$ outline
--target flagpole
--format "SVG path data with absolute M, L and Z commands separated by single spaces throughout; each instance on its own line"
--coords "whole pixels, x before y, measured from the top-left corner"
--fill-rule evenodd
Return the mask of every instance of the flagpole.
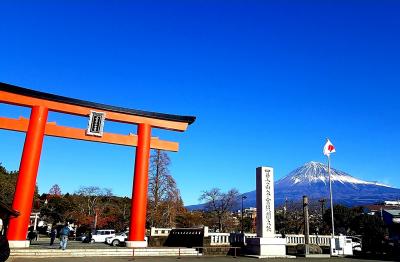
M 333 205 L 332 188 L 332 184 L 330 170 L 330 156 L 329 154 L 327 155 L 328 161 L 328 173 L 329 179 L 330 193 L 330 197 L 331 213 L 332 232 L 332 238 L 334 238 L 335 231 L 334 228 L 334 218 Z

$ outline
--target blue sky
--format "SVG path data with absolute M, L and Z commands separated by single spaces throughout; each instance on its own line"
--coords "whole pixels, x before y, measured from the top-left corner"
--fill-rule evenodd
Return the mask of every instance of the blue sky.
M 196 121 L 184 134 L 154 129 L 153 136 L 180 142 L 180 152 L 171 154 L 171 172 L 178 184 L 185 204 L 196 204 L 201 191 L 216 187 L 226 190 L 236 187 L 241 193 L 255 190 L 255 168 L 262 165 L 273 166 L 277 180 L 307 161 L 326 161 L 321 150 L 328 136 L 338 149 L 332 160 L 332 166 L 362 179 L 377 181 L 400 187 L 398 165 L 400 161 L 398 132 L 400 125 L 400 47 L 400 3 L 396 1 L 286 1 L 159 1 L 56 1 L 1 1 L 0 6 L 0 81 L 54 94 L 129 108 L 196 116 Z M 92 185 L 111 188 L 117 196 L 131 195 L 134 159 L 134 148 L 46 137 L 37 181 L 41 193 L 47 192 L 53 184 L 59 184 L 63 193 L 76 191 L 79 187 Z M 9 170 L 18 170 L 25 134 L 0 130 L 0 161 Z M 87 119 L 51 113 L 48 120 L 59 124 L 85 128 Z M 29 110 L 1 104 L 0 115 L 10 117 L 29 116 Z M 106 122 L 105 130 L 122 133 L 136 132 L 136 127 Z

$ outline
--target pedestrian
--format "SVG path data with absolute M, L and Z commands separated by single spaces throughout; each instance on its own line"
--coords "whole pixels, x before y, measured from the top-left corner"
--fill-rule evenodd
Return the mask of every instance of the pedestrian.
M 31 245 L 32 243 L 32 242 L 36 237 L 36 232 L 35 234 L 34 229 L 35 228 L 31 227 L 28 233 L 28 238 L 30 242 Z
M 90 230 L 87 236 L 87 243 L 91 243 L 92 235 L 91 231 Z
M 55 227 L 54 226 L 51 230 L 50 235 L 50 245 L 51 247 L 54 243 L 55 237 L 56 239 L 57 232 Z
M 64 227 L 60 230 L 60 249 L 65 250 L 67 246 L 68 238 L 70 231 L 69 227 L 67 222 Z

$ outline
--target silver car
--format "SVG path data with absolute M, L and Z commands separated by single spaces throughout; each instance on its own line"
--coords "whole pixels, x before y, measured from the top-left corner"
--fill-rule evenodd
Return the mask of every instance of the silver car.
M 106 238 L 106 243 L 113 246 L 118 246 L 122 244 L 120 243 L 124 243 L 127 240 L 129 232 L 124 232 L 117 234 L 114 236 Z

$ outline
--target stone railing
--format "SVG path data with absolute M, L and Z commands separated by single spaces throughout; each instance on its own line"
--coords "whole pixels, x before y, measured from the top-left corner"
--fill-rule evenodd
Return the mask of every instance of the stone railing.
M 330 240 L 331 236 L 329 235 L 311 235 L 309 236 L 310 244 L 316 244 L 320 246 L 329 246 L 330 244 Z M 286 236 L 286 245 L 291 245 L 304 244 L 305 242 L 305 236 L 303 235 L 295 235 L 289 234 L 287 235 Z
M 246 243 L 246 239 L 249 238 L 253 238 L 258 236 L 255 234 L 247 233 L 243 234 L 237 233 L 231 233 L 230 236 L 230 242 L 231 244 L 235 244 Z M 330 244 L 330 236 L 328 235 L 310 235 L 310 244 L 317 244 L 321 246 L 329 246 Z M 285 236 L 286 241 L 286 245 L 290 246 L 299 244 L 303 244 L 305 243 L 305 239 L 304 235 L 299 235 L 289 234 Z M 282 234 L 275 234 L 274 238 L 282 238 Z
M 173 228 L 158 228 L 152 227 L 150 232 L 150 236 L 168 236 L 172 229 Z
M 209 232 L 208 227 L 204 227 L 204 237 L 209 237 L 210 239 L 210 245 L 213 246 L 229 246 L 231 242 L 230 239 L 230 233 L 217 233 Z M 156 228 L 152 227 L 150 233 L 150 235 L 154 237 L 155 236 L 159 237 L 162 236 L 168 236 L 173 228 Z
M 209 232 L 208 227 L 204 227 L 204 237 L 210 237 L 210 246 L 226 246 L 238 244 L 242 243 L 246 243 L 246 238 L 253 238 L 257 236 L 256 234 L 248 233 L 243 234 L 237 233 L 217 233 Z M 316 244 L 320 246 L 329 246 L 331 235 L 309 235 L 310 244 Z M 300 244 L 305 244 L 305 237 L 301 234 L 297 235 L 293 234 L 289 234 L 285 236 L 286 241 L 286 245 L 290 246 L 294 246 Z M 163 236 L 167 237 L 170 233 L 172 229 L 170 228 L 156 228 L 152 227 L 150 232 L 150 236 Z M 276 234 L 275 237 L 280 238 L 283 236 L 280 234 Z
M 237 233 L 230 233 L 230 243 L 235 245 L 240 244 L 241 244 L 245 243 L 247 238 L 253 238 L 257 237 L 257 234 L 253 233 L 243 233 L 245 234 Z
M 230 244 L 230 233 L 210 233 L 209 231 L 208 235 L 211 239 L 210 245 L 213 246 L 229 246 Z

